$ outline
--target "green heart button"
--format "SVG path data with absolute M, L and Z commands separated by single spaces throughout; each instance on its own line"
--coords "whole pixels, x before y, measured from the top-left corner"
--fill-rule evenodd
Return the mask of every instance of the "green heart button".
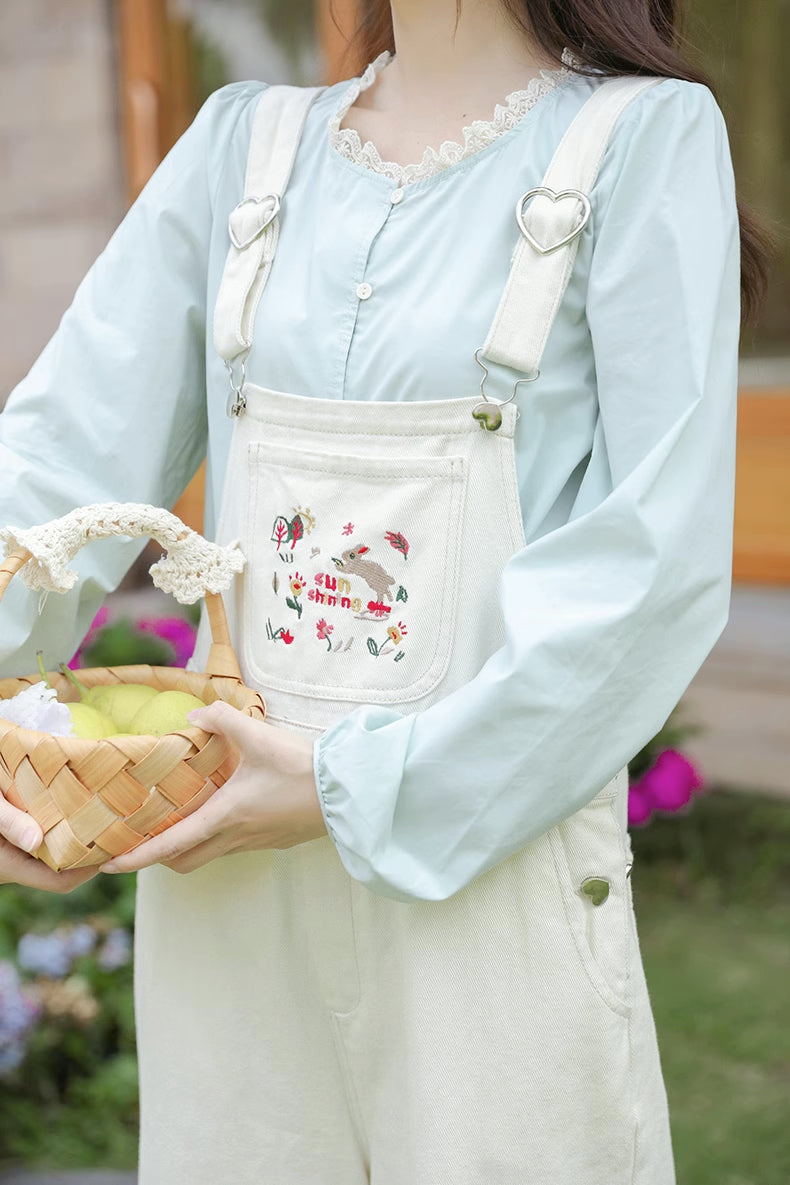
M 485 402 L 475 406 L 472 412 L 472 417 L 480 423 L 481 427 L 488 431 L 494 431 L 500 428 L 502 421 L 502 413 L 498 406 Z
M 597 906 L 603 903 L 609 895 L 609 881 L 599 878 L 589 878 L 582 883 L 581 891 L 591 899 L 593 906 Z

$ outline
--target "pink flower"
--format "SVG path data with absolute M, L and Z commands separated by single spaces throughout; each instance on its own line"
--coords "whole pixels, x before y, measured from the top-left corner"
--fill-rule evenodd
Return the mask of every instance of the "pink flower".
M 71 669 L 78 669 L 81 665 L 81 657 L 84 651 L 89 648 L 95 637 L 96 633 L 100 631 L 108 622 L 110 614 L 109 610 L 106 606 L 102 606 L 98 611 L 93 620 L 86 635 L 75 654 L 68 664 Z
M 640 779 L 630 785 L 628 795 L 628 827 L 645 825 L 652 816 L 652 807 L 649 797 L 641 783 L 643 779 Z
M 196 631 L 191 622 L 180 616 L 140 619 L 137 623 L 137 627 L 141 630 L 155 635 L 159 637 L 172 647 L 174 653 L 173 666 L 184 667 L 193 653 L 196 640 Z
M 328 624 L 326 620 L 322 618 L 316 624 L 318 638 L 324 640 L 328 640 L 328 635 L 333 631 L 334 626 Z
M 342 533 L 347 536 L 352 534 L 354 530 L 354 524 L 349 521 L 342 530 Z
M 647 770 L 641 779 L 641 783 L 654 808 L 664 811 L 677 811 L 688 803 L 694 791 L 702 786 L 703 782 L 701 776 L 692 763 L 677 750 L 668 749 L 661 752 L 651 768 Z

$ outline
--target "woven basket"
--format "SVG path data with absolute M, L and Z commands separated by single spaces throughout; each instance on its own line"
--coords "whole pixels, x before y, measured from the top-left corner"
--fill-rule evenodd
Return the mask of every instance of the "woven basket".
M 0 719 L 0 788 L 8 801 L 31 814 L 44 830 L 44 842 L 35 855 L 55 871 L 96 865 L 132 849 L 193 812 L 225 782 L 237 765 L 238 753 L 221 737 L 191 726 L 162 736 L 122 735 L 96 740 L 57 736 L 20 727 Z M 244 685 L 230 637 L 219 585 L 227 586 L 244 562 L 238 547 L 222 548 L 203 539 L 168 512 L 134 503 L 86 507 L 36 529 L 0 531 L 9 553 L 0 567 L 0 601 L 17 571 L 30 587 L 63 592 L 78 579 L 64 564 L 87 540 L 114 535 L 146 536 L 158 539 L 168 554 L 150 568 L 154 583 L 187 604 L 204 595 L 212 642 L 205 672 L 145 665 L 81 669 L 78 674 L 85 687 L 141 682 L 163 690 L 184 690 L 209 703 L 220 698 L 256 720 L 265 718 L 265 706 L 260 694 Z M 42 678 L 39 674 L 0 680 L 0 699 L 10 698 Z M 76 688 L 58 671 L 47 676 L 63 702 L 80 699 Z

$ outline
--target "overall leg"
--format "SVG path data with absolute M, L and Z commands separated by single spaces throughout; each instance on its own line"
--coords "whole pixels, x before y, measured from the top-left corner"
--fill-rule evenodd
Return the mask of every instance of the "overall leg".
M 625 855 L 612 802 L 597 800 L 445 902 L 405 904 L 377 896 L 354 883 L 353 902 L 362 986 L 360 1006 L 338 1018 L 370 1142 L 371 1185 L 662 1185 L 675 1185 L 667 1105 L 634 925 Z M 579 888 L 592 876 L 608 879 L 609 897 L 596 906 Z
M 137 915 L 135 988 L 141 1082 L 140 1185 L 262 1185 L 367 1185 L 368 1177 L 347 1097 L 329 1012 L 323 1000 L 311 941 L 313 921 L 305 915 L 305 885 L 312 899 L 321 894 L 326 903 L 323 941 L 342 951 L 348 923 L 348 886 L 323 874 L 336 871 L 327 854 L 328 839 L 280 852 L 251 852 L 224 857 L 184 877 L 158 866 L 139 874 Z

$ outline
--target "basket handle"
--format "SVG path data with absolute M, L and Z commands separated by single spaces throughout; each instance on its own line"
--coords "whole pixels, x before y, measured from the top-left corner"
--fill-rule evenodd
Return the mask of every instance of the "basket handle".
M 235 574 L 243 569 L 245 560 L 237 541 L 224 547 L 208 541 L 167 510 L 144 504 L 128 503 L 105 503 L 83 507 L 42 525 L 25 529 L 10 527 L 0 530 L 6 557 L 0 568 L 0 602 L 13 575 L 21 571 L 24 582 L 31 589 L 66 592 L 76 584 L 79 575 L 67 566 L 82 546 L 92 540 L 114 536 L 147 537 L 156 539 L 167 553 L 151 566 L 150 573 L 155 586 L 171 594 L 182 604 L 193 604 L 204 595 L 212 640 L 205 673 L 211 676 L 223 676 L 242 680 L 239 664 L 231 644 L 225 608 L 220 593 L 231 585 Z

